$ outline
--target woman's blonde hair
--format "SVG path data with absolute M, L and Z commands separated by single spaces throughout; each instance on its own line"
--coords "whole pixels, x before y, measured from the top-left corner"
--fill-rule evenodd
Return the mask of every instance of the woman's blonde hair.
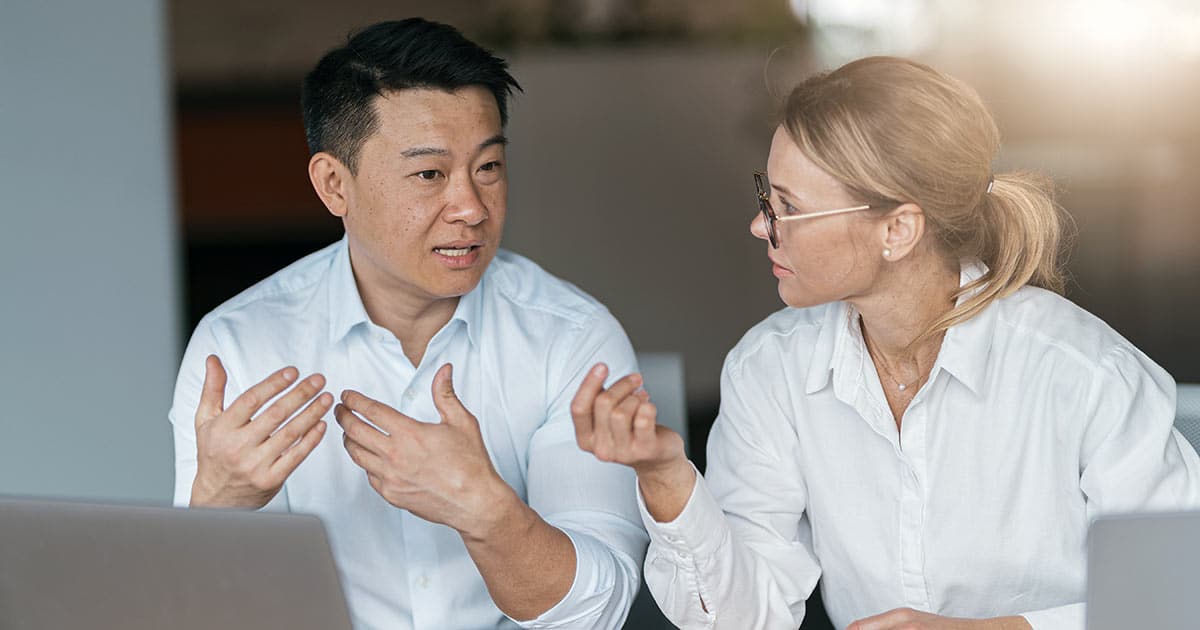
M 1072 222 L 1054 200 L 1054 186 L 1050 178 L 1029 172 L 992 173 L 991 164 L 999 149 L 999 131 L 975 89 L 919 63 L 892 57 L 871 57 L 854 61 L 830 73 L 813 76 L 796 87 L 786 100 L 783 125 L 804 154 L 862 201 L 890 208 L 909 201 L 921 207 L 938 252 L 948 257 L 981 259 L 990 269 L 984 276 L 960 289 L 955 298 L 980 289 L 929 326 L 910 346 L 971 318 L 994 301 L 1030 284 L 1062 293 L 1066 281 L 1062 261 Z

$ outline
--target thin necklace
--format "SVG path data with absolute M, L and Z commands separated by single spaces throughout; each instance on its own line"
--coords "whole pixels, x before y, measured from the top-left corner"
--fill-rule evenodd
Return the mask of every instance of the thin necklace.
M 883 370 L 886 376 L 895 383 L 898 391 L 903 392 L 920 381 L 921 379 L 919 362 L 917 365 L 918 369 L 918 374 L 917 378 L 908 383 L 903 383 L 894 377 L 890 370 L 882 359 L 879 359 L 877 363 Z M 869 356 L 875 359 L 875 354 L 871 348 L 871 344 L 866 334 L 864 325 L 863 330 L 863 337 Z
M 910 387 L 920 381 L 921 378 L 919 374 L 917 378 L 906 384 L 901 382 L 894 377 L 886 365 L 881 360 L 879 364 L 882 367 L 886 376 L 896 384 L 898 391 L 904 392 Z

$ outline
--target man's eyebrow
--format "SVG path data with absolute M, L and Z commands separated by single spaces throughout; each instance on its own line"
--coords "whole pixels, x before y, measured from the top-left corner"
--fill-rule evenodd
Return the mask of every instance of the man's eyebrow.
M 479 145 L 479 149 L 482 150 L 495 145 L 499 145 L 504 146 L 508 144 L 508 139 L 502 134 L 498 134 L 486 140 Z
M 409 159 L 418 157 L 431 156 L 447 156 L 450 152 L 444 148 L 423 146 L 409 148 L 401 152 L 402 156 Z M 508 138 L 501 134 L 498 134 L 482 142 L 479 146 L 479 151 L 495 145 L 499 145 L 503 146 L 508 144 Z
M 435 147 L 412 147 L 401 152 L 401 155 L 406 158 L 413 158 L 433 155 L 438 156 L 445 156 L 450 154 L 446 149 Z

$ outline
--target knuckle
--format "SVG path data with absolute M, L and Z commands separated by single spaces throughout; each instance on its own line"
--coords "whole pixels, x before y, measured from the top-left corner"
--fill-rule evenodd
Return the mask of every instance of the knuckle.
M 253 481 L 255 477 L 255 466 L 247 460 L 236 461 L 234 465 L 234 471 L 241 478 Z

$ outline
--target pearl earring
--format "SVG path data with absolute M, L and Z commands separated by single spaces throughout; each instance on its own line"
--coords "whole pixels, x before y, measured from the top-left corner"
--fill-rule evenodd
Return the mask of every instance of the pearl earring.
M 889 249 L 884 249 L 883 252 L 883 257 L 888 258 L 892 255 L 892 251 Z

